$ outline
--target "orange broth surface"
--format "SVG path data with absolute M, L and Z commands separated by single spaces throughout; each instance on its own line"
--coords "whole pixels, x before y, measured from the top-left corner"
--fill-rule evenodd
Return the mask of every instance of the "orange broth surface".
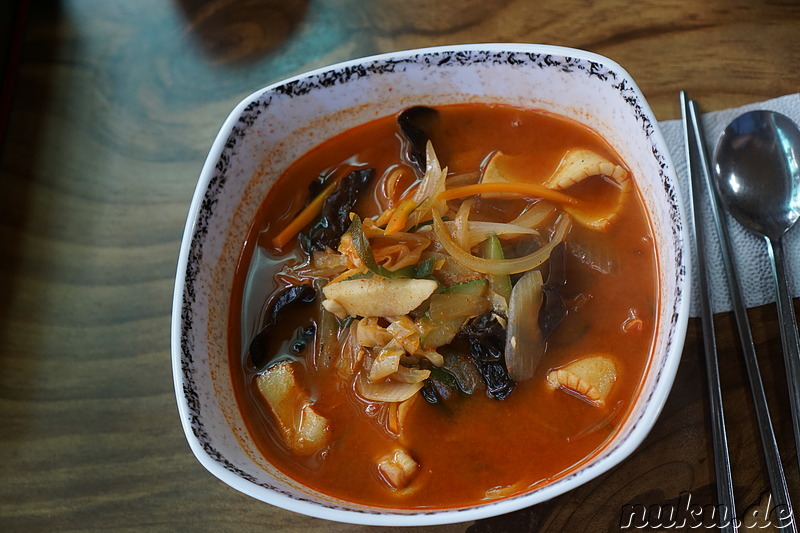
M 567 241 L 586 249 L 611 250 L 612 272 L 603 274 L 567 253 L 565 298 L 568 314 L 547 340 L 546 350 L 533 378 L 520 383 L 505 401 L 493 399 L 480 390 L 434 405 L 418 397 L 408 415 L 401 443 L 421 466 L 407 490 L 391 490 L 380 477 L 374 462 L 399 444 L 380 423 L 386 412 L 378 404 L 357 399 L 351 382 L 343 382 L 332 368 L 315 368 L 313 360 L 297 358 L 303 369 L 300 380 L 318 412 L 328 419 L 332 437 L 328 446 L 311 456 L 295 454 L 285 446 L 254 383 L 255 376 L 247 364 L 247 345 L 261 326 L 268 299 L 284 285 L 275 275 L 285 264 L 298 264 L 306 259 L 293 241 L 283 252 L 272 248 L 271 239 L 303 208 L 310 181 L 334 168 L 370 166 L 377 170 L 372 189 L 363 195 L 355 209 L 362 218 L 377 215 L 389 205 L 382 195 L 386 174 L 399 165 L 410 186 L 411 167 L 401 159 L 402 139 L 394 115 L 370 122 L 322 143 L 292 165 L 271 190 L 257 214 L 241 256 L 231 301 L 229 347 L 234 389 L 246 424 L 261 452 L 285 474 L 318 491 L 348 501 L 378 506 L 429 509 L 457 507 L 518 494 L 556 479 L 601 450 L 630 411 L 652 350 L 658 302 L 656 259 L 650 228 L 638 191 L 628 194 L 618 217 L 605 232 L 592 230 L 573 223 Z M 567 148 L 588 148 L 624 166 L 612 148 L 594 132 L 573 121 L 534 110 L 483 104 L 463 104 L 437 108 L 440 118 L 431 126 L 430 137 L 443 167 L 447 165 L 450 175 L 479 171 L 488 156 L 496 151 L 515 156 L 532 183 L 541 183 L 554 171 Z M 618 363 L 618 377 L 603 408 L 546 385 L 547 371 L 594 353 L 611 354 Z M 590 203 L 609 204 L 609 184 L 598 177 L 574 186 L 570 194 Z M 482 200 L 475 212 L 498 220 L 521 200 Z M 295 328 L 317 321 L 317 305 L 311 305 L 281 324 L 288 337 Z M 635 328 L 625 328 L 633 315 L 640 320 Z

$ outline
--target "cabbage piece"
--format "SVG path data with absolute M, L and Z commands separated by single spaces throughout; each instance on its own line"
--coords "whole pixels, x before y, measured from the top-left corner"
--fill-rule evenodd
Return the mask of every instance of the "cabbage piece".
M 414 354 L 420 350 L 420 332 L 413 320 L 406 315 L 395 318 L 386 330 L 393 336 L 394 340 L 400 344 L 409 354 Z
M 569 251 L 580 263 L 595 271 L 605 275 L 618 273 L 619 267 L 614 254 L 608 245 L 593 243 L 584 245 L 573 240 L 569 244 Z
M 448 287 L 441 293 L 432 296 L 428 310 L 420 321 L 419 327 L 423 333 L 420 343 L 423 347 L 436 348 L 450 343 L 469 319 L 482 314 L 491 308 L 491 301 L 487 298 L 488 282 L 485 278 L 478 279 Z
M 388 278 L 399 277 L 409 277 L 413 276 L 415 270 L 413 266 L 408 266 L 394 270 L 391 270 L 377 263 L 373 250 L 366 234 L 366 230 L 374 231 L 371 225 L 363 224 L 359 216 L 355 214 L 346 233 L 342 238 L 340 245 L 340 252 L 349 256 L 351 261 L 357 266 L 363 266 L 373 273 L 379 276 Z M 426 240 L 423 247 L 419 251 L 420 254 L 429 244 Z
M 357 334 L 358 343 L 362 346 L 371 348 L 384 346 L 390 342 L 393 338 L 392 333 L 385 328 L 379 325 L 377 317 L 368 317 L 358 321 Z
M 368 380 L 374 382 L 383 379 L 393 374 L 399 369 L 400 363 L 400 358 L 406 353 L 402 346 L 393 338 L 387 345 L 380 349 L 375 357 L 369 370 Z

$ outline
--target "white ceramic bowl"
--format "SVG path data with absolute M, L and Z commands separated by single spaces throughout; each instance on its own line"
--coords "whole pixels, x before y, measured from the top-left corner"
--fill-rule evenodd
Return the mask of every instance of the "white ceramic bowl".
M 598 55 L 561 47 L 515 44 L 485 44 L 422 49 L 393 53 L 343 63 L 298 76 L 253 93 L 241 102 L 225 121 L 208 155 L 191 204 L 180 253 L 173 304 L 172 341 L 173 372 L 180 417 L 188 442 L 199 461 L 218 479 L 255 498 L 289 510 L 331 520 L 363 524 L 414 525 L 462 522 L 505 513 L 551 499 L 605 472 L 629 455 L 644 439 L 664 405 L 680 360 L 688 315 L 690 267 L 682 203 L 672 163 L 654 115 L 634 82 L 618 64 Z M 246 430 L 233 395 L 227 355 L 227 320 L 234 268 L 247 230 L 266 192 L 290 163 L 323 140 L 359 124 L 415 104 L 436 105 L 473 101 L 502 103 L 543 109 L 578 120 L 606 138 L 632 170 L 653 224 L 659 268 L 660 303 L 654 353 L 631 413 L 610 443 L 585 465 L 547 485 L 520 496 L 458 509 L 432 511 L 390 510 L 354 504 L 319 494 L 302 486 L 275 469 L 257 452 Z

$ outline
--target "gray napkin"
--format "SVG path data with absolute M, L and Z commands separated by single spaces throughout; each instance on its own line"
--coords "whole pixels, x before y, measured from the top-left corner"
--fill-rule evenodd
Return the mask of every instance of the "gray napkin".
M 775 288 L 764 239 L 751 233 L 731 217 L 726 215 L 737 270 L 746 306 L 755 307 L 776 301 Z M 758 103 L 750 104 L 737 108 L 703 114 L 702 119 L 709 157 L 713 157 L 718 139 L 729 122 L 744 112 L 760 109 L 779 112 L 800 123 L 800 94 L 793 94 Z M 722 262 L 719 242 L 708 206 L 708 198 L 704 196 L 704 221 L 707 232 L 708 248 L 705 255 L 710 276 L 710 285 L 712 293 L 712 308 L 715 313 L 730 311 L 732 307 L 727 281 Z M 670 151 L 679 179 L 684 202 L 689 203 L 689 186 L 683 136 L 683 127 L 680 120 L 660 121 L 661 129 Z M 785 235 L 785 250 L 788 263 L 787 273 L 794 298 L 800 296 L 800 227 L 794 227 Z M 693 264 L 691 316 L 699 316 L 699 286 L 696 259 Z M 687 206 L 687 217 L 691 212 L 691 206 Z M 691 229 L 692 220 L 687 222 Z

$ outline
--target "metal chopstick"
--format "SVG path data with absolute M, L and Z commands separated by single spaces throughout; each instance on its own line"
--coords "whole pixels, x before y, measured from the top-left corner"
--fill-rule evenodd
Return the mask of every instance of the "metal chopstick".
M 698 157 L 697 167 L 703 179 L 710 202 L 711 213 L 721 246 L 721 253 L 727 279 L 746 369 L 755 408 L 758 427 L 772 495 L 776 505 L 788 512 L 789 520 L 783 524 L 785 531 L 797 532 L 792 506 L 769 411 L 760 371 L 756 357 L 754 344 L 745 305 L 744 306 L 738 275 L 734 265 L 727 225 L 723 224 L 717 192 L 711 181 L 710 168 L 696 101 L 688 99 L 682 91 L 681 96 L 683 108 L 691 123 L 695 150 Z M 693 181 L 695 196 L 699 196 L 699 186 Z M 695 219 L 699 215 L 696 208 Z
M 688 172 L 690 179 L 690 195 L 694 222 L 693 226 L 695 239 L 694 255 L 697 259 L 699 277 L 701 317 L 708 386 L 709 391 L 712 438 L 718 502 L 728 514 L 720 517 L 720 530 L 728 532 L 738 532 L 738 525 L 734 518 L 736 512 L 730 461 L 724 415 L 715 332 L 711 307 L 706 265 L 704 255 L 700 252 L 706 249 L 705 229 L 701 221 L 701 205 L 700 186 L 695 176 L 699 163 L 695 150 L 697 132 L 689 127 L 689 105 L 685 92 L 680 92 L 683 120 L 685 148 Z

